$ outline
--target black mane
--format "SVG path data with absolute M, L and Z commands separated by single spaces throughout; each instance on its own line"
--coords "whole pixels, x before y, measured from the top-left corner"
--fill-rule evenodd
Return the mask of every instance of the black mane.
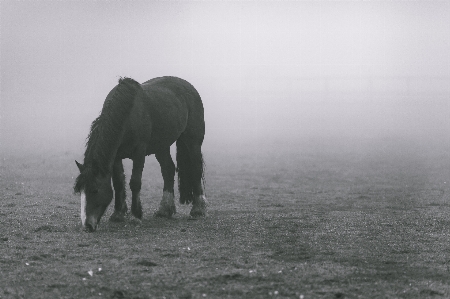
M 131 78 L 120 78 L 119 83 L 108 95 L 105 101 L 100 115 L 92 122 L 89 134 L 87 138 L 85 154 L 84 155 L 84 169 L 77 178 L 74 187 L 74 192 L 79 192 L 85 187 L 87 182 L 92 181 L 94 175 L 98 173 L 106 174 L 110 171 L 110 167 L 113 157 L 114 152 L 117 148 L 118 137 L 123 129 L 123 124 L 129 113 L 134 102 L 135 97 L 141 85 Z

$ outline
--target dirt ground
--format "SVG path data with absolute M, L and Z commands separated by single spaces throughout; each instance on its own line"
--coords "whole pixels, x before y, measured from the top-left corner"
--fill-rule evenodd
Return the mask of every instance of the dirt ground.
M 280 144 L 251 150 L 237 146 L 231 151 L 205 150 L 207 197 L 209 201 L 209 215 L 205 219 L 189 220 L 190 207 L 177 205 L 177 215 L 170 220 L 152 217 L 162 195 L 162 179 L 155 157 L 148 158 L 144 172 L 142 193 L 144 216 L 141 224 L 130 221 L 123 223 L 111 223 L 107 220 L 112 211 L 112 205 L 106 212 L 96 233 L 85 233 L 80 229 L 79 197 L 73 194 L 72 187 L 77 171 L 74 161 L 80 153 L 50 153 L 35 155 L 6 154 L 2 159 L 0 171 L 0 298 L 413 298 L 450 298 L 450 152 L 448 148 L 398 140 L 354 141 L 350 142 L 306 142 L 288 146 Z M 130 165 L 127 161 L 126 167 L 129 179 Z

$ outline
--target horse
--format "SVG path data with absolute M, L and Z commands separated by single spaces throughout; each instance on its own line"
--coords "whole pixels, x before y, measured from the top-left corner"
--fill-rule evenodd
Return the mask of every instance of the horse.
M 178 186 L 181 204 L 192 204 L 190 216 L 196 218 L 206 216 L 207 203 L 203 188 L 204 178 L 204 164 L 201 149 L 205 133 L 204 110 L 200 95 L 190 83 L 180 78 L 167 76 L 152 79 L 141 84 L 130 78 L 120 78 L 118 84 L 110 91 L 105 100 L 100 115 L 92 122 L 86 143 L 83 164 L 75 161 L 79 171 L 74 186 L 74 192 L 81 195 L 81 224 L 85 231 L 94 232 L 98 227 L 101 218 L 112 200 L 114 191 L 114 211 L 109 220 L 115 222 L 123 222 L 128 211 L 126 201 L 125 178 L 122 160 L 126 158 L 131 159 L 133 163 L 132 172 L 129 184 L 132 193 L 131 214 L 140 222 L 143 213 L 140 197 L 142 174 L 146 156 L 154 154 L 160 165 L 164 182 L 162 200 L 154 216 L 170 218 L 176 211 L 174 200 L 174 182 L 175 172 L 178 171 Z M 176 142 L 176 169 L 170 153 L 170 146 Z

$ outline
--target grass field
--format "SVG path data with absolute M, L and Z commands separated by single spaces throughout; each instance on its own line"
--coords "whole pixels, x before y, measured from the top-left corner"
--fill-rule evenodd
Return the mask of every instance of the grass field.
M 209 201 L 209 215 L 205 219 L 189 220 L 190 207 L 177 205 L 177 214 L 171 219 L 153 218 L 162 194 L 162 178 L 155 157 L 149 157 L 144 171 L 142 196 L 144 213 L 143 222 L 110 223 L 106 220 L 113 211 L 110 205 L 96 233 L 85 233 L 80 229 L 79 198 L 71 192 L 77 171 L 74 161 L 80 153 L 71 153 L 31 155 L 7 154 L 3 159 L 0 170 L 0 298 L 409 298 L 450 297 L 450 152 L 447 146 L 437 147 L 408 141 L 390 140 L 362 141 L 354 140 L 350 142 L 306 142 L 295 145 L 263 147 L 253 150 L 236 147 L 232 151 L 205 149 L 207 197 Z M 129 179 L 130 165 L 127 161 L 126 167 Z

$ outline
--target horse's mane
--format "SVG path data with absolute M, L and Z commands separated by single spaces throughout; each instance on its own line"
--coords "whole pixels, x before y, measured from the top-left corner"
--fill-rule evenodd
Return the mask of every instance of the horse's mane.
M 74 192 L 80 192 L 93 177 L 95 174 L 100 173 L 104 174 L 108 172 L 114 152 L 117 148 L 117 143 L 120 141 L 119 136 L 123 128 L 123 124 L 129 113 L 134 102 L 135 97 L 141 85 L 131 78 L 120 78 L 119 83 L 108 95 L 105 101 L 100 115 L 92 122 L 87 139 L 84 157 L 84 168 L 76 180 L 74 188 Z

